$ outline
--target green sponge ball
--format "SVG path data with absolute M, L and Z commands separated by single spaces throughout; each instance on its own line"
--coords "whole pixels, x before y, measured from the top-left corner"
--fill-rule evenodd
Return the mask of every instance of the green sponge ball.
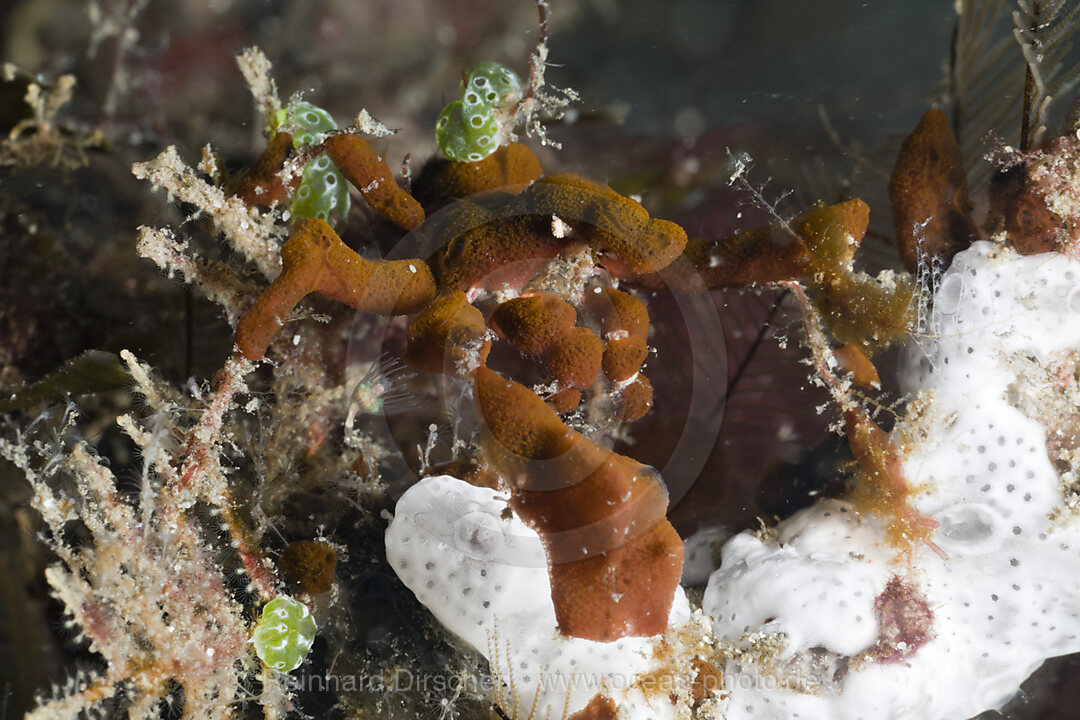
M 268 667 L 281 672 L 290 672 L 298 667 L 306 657 L 310 649 L 317 630 L 316 624 L 308 608 L 302 603 L 288 596 L 278 596 L 265 605 L 253 633 L 252 639 L 257 655 Z
M 520 78 L 508 67 L 500 63 L 488 61 L 476 64 L 467 71 L 463 91 L 463 100 L 467 106 L 481 103 L 497 108 L 505 108 L 518 102 L 521 98 L 522 86 Z
M 293 134 L 295 147 L 314 144 L 321 141 L 323 133 L 337 128 L 336 124 L 331 115 L 325 110 L 305 101 L 300 101 L 290 106 L 287 115 L 288 120 L 298 128 Z
M 448 159 L 459 162 L 476 162 L 490 155 L 512 134 L 513 112 L 504 112 L 512 109 L 522 98 L 522 84 L 520 78 L 506 66 L 495 62 L 483 62 L 470 67 L 462 84 L 463 98 L 446 105 L 436 122 L 436 137 L 438 144 Z
M 307 164 L 290 208 L 290 219 L 293 223 L 300 218 L 318 218 L 327 222 L 339 231 L 347 218 L 350 205 L 350 198 L 345 178 L 326 155 L 322 155 Z
M 461 162 L 476 162 L 490 155 L 498 146 L 497 137 L 499 129 L 490 106 L 482 103 L 467 106 L 463 100 L 456 100 L 445 107 L 438 119 L 436 125 L 436 138 L 439 146 L 449 160 Z
M 301 218 L 318 218 L 327 222 L 340 232 L 347 218 L 350 205 L 350 196 L 345 178 L 325 154 L 308 161 L 289 210 L 291 223 Z M 337 127 L 331 115 L 325 110 L 301 100 L 288 108 L 288 118 L 296 128 L 293 135 L 294 148 L 321 142 L 325 133 Z

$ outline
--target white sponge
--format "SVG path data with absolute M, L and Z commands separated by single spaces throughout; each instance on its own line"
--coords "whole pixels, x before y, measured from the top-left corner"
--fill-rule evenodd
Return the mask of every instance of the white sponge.
M 1061 398 L 1080 398 L 1080 263 L 1061 254 L 1022 257 L 999 245 L 982 242 L 959 254 L 941 280 L 927 324 L 930 334 L 915 343 L 905 378 L 918 407 L 893 430 L 917 511 L 939 523 L 933 539 L 947 557 L 919 545 L 905 558 L 888 545 L 879 520 L 857 516 L 847 504 L 828 499 L 789 518 L 769 533 L 740 533 L 727 542 L 702 600 L 716 640 L 726 643 L 725 692 L 698 709 L 709 718 L 880 720 L 965 718 L 1002 705 L 1047 657 L 1080 651 L 1080 524 L 1076 515 L 1077 479 L 1053 466 L 1062 449 L 1077 449 L 1080 403 L 1061 405 Z M 510 512 L 506 496 L 445 476 L 425 479 L 402 496 L 386 537 L 387 557 L 400 578 L 447 628 L 485 655 L 502 683 L 496 695 L 501 708 L 514 719 L 570 716 L 601 692 L 617 701 L 620 720 L 688 717 L 689 705 L 643 689 L 645 679 L 683 670 L 683 692 L 692 674 L 689 662 L 672 664 L 672 641 L 711 647 L 710 628 L 694 621 L 681 588 L 672 607 L 667 638 L 637 638 L 601 644 L 562 636 L 557 629 L 541 539 Z
M 855 518 L 840 503 L 826 500 L 780 524 L 777 538 L 764 541 L 746 533 L 731 540 L 724 549 L 722 567 L 711 578 L 703 601 L 717 634 L 739 644 L 745 652 L 728 666 L 734 691 L 729 718 L 962 718 L 1000 707 L 1045 658 L 1080 650 L 1080 527 L 1073 512 L 1065 512 L 1062 482 L 1050 459 L 1046 439 L 1058 432 L 1058 417 L 1022 411 L 1021 392 L 1054 392 L 1053 366 L 1069 354 L 1080 360 L 1080 263 L 1058 253 L 1023 257 L 1004 247 L 981 241 L 956 257 L 939 285 L 929 322 L 930 336 L 915 344 L 907 377 L 909 392 L 922 394 L 919 408 L 892 435 L 901 441 L 905 476 L 917 489 L 916 510 L 940 523 L 934 540 L 948 555 L 946 560 L 920 545 L 909 562 L 894 556 L 875 521 Z M 780 652 L 754 654 L 755 633 L 783 633 Z M 796 692 L 811 687 L 819 694 Z
M 653 720 L 674 717 L 675 710 L 666 693 L 645 693 L 640 689 L 649 672 L 662 666 L 660 638 L 627 638 L 608 644 L 563 636 L 557 629 L 544 551 L 539 536 L 509 512 L 507 496 L 448 476 L 428 477 L 409 489 L 400 500 L 386 534 L 387 559 L 402 581 L 444 626 L 485 656 L 501 685 L 496 694 L 501 708 L 512 718 L 568 717 L 585 706 L 596 694 L 607 694 L 620 708 L 620 717 Z M 678 588 L 669 620 L 669 626 L 680 627 L 690 619 L 689 607 L 682 589 Z

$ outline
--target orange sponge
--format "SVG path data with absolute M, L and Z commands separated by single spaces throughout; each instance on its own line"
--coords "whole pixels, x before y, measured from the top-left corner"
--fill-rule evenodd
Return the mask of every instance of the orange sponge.
M 686 240 L 685 232 L 676 224 L 652 218 L 640 204 L 602 185 L 572 174 L 564 174 L 539 178 L 519 195 L 503 192 L 482 193 L 454 206 L 434 230 L 434 241 L 440 248 L 435 265 L 441 285 L 463 289 L 478 287 L 501 289 L 487 276 L 510 266 L 511 279 L 501 281 L 519 287 L 569 242 L 583 242 L 627 268 L 626 273 L 646 274 L 659 271 L 681 256 Z M 569 232 L 552 233 L 555 217 L 570 228 Z
M 557 621 L 563 633 L 596 641 L 609 641 L 622 637 L 662 634 L 681 572 L 683 554 L 682 543 L 666 519 L 667 493 L 658 472 L 599 446 L 562 423 L 555 411 L 528 389 L 481 366 L 475 374 L 475 395 L 478 411 L 485 424 L 484 443 L 486 457 L 511 484 L 511 506 L 526 523 L 540 534 L 546 549 Z
M 442 287 L 466 290 L 476 287 L 497 290 L 507 287 L 521 287 L 552 258 L 558 254 L 564 244 L 550 233 L 550 218 L 522 215 L 501 219 L 488 219 L 487 215 L 475 211 L 463 202 L 461 207 L 455 207 L 454 212 L 460 218 L 450 218 L 451 222 L 440 227 L 436 232 L 437 242 L 445 244 L 434 259 L 434 269 Z
M 327 543 L 308 540 L 291 542 L 282 552 L 278 560 L 278 565 L 285 577 L 293 587 L 302 592 L 310 594 L 318 594 L 326 592 L 331 588 L 337 563 L 337 554 Z
M 542 175 L 542 169 L 536 156 L 522 144 L 514 143 L 500 148 L 487 157 L 477 162 L 456 162 L 444 160 L 433 160 L 423 170 L 415 185 L 416 193 L 426 207 L 443 205 L 447 202 L 495 189 L 505 189 L 515 192 L 519 192 Z
M 604 642 L 611 642 L 622 637 L 658 635 L 665 631 L 675 588 L 680 580 L 683 561 L 683 545 L 676 531 L 666 519 L 662 519 L 645 532 L 631 539 L 615 550 L 579 560 L 564 562 L 549 568 L 559 627 L 564 634 Z
M 283 202 L 289 198 L 293 190 L 283 184 L 278 174 L 282 169 L 287 158 L 292 149 L 292 136 L 286 132 L 277 132 L 255 164 L 240 178 L 231 192 L 250 206 L 257 205 L 269 206 Z M 299 184 L 300 177 L 294 178 L 293 186 Z
M 612 288 L 591 287 L 586 290 L 585 296 L 587 306 L 592 313 L 600 319 L 605 340 L 622 335 L 646 339 L 649 331 L 649 317 L 647 309 L 643 302 L 634 296 Z
M 270 286 L 265 289 L 239 321 L 236 330 L 236 344 L 247 359 L 254 361 L 262 358 L 273 337 L 299 301 L 306 295 L 313 292 L 366 312 L 388 315 L 413 313 L 425 307 L 435 295 L 434 280 L 427 265 L 422 260 L 375 261 L 363 259 L 344 244 L 330 226 L 319 218 L 298 220 L 281 251 L 283 270 Z
M 881 381 L 876 368 L 871 360 L 859 347 L 849 344 L 845 344 L 833 350 L 833 354 L 842 369 L 851 374 L 852 380 L 858 386 L 869 389 L 881 388 Z
M 612 288 L 590 288 L 586 293 L 586 303 L 590 310 L 600 318 L 604 337 L 608 341 L 602 359 L 602 365 L 606 375 L 615 382 L 624 382 L 636 373 L 648 354 L 647 339 L 649 328 L 649 318 L 645 304 L 632 295 Z
M 616 417 L 620 422 L 631 422 L 639 419 L 649 412 L 653 403 L 653 389 L 651 383 L 645 375 L 639 373 L 635 380 L 621 390 L 620 404 Z
M 820 205 L 791 223 L 789 228 L 766 226 L 742 232 L 732 236 L 711 241 L 689 240 L 682 255 L 662 272 L 630 278 L 635 285 L 651 289 L 658 289 L 666 284 L 685 292 L 696 294 L 707 288 L 742 287 L 759 283 L 772 283 L 800 279 L 819 271 L 834 272 L 836 267 L 849 261 L 865 234 L 869 219 L 869 208 L 862 200 L 853 199 L 829 206 Z
M 541 293 L 508 300 L 497 307 L 491 317 L 492 327 L 498 334 L 511 342 L 520 352 L 530 355 L 544 355 L 556 341 L 568 333 L 576 324 L 577 314 L 573 307 L 553 294 Z
M 377 213 L 402 229 L 410 230 L 424 222 L 425 214 L 419 203 L 396 183 L 387 164 L 363 138 L 350 133 L 339 133 L 329 137 L 322 143 L 332 161 L 347 179 L 356 187 L 367 202 Z
M 637 372 L 648 353 L 648 347 L 643 339 L 635 337 L 622 337 L 608 342 L 602 357 L 602 366 L 606 374 L 612 381 L 623 382 L 629 379 Z
M 574 174 L 560 174 L 541 178 L 522 194 L 525 210 L 548 217 L 555 215 L 575 228 L 594 249 L 616 253 L 636 273 L 649 273 L 661 270 L 681 254 L 687 240 L 685 231 L 675 223 L 651 218 L 648 212 L 637 201 L 621 195 L 605 185 L 591 181 Z
M 580 390 L 571 387 L 558 392 L 546 399 L 546 403 L 552 407 L 558 414 L 564 414 L 572 411 L 577 408 L 580 403 L 582 394 Z
M 915 130 L 904 141 L 894 166 L 888 189 L 901 258 L 909 272 L 915 272 L 920 263 L 927 265 L 936 258 L 947 264 L 956 253 L 968 247 L 978 234 L 971 216 L 962 156 L 946 115 L 942 110 L 933 107 L 924 114 Z
M 562 387 L 587 388 L 593 383 L 599 373 L 604 346 L 602 342 L 589 328 L 578 326 L 573 328 L 553 344 L 546 358 L 546 364 L 549 371 L 559 382 Z
M 408 330 L 408 342 L 405 354 L 405 361 L 422 370 L 435 373 L 454 373 L 463 363 L 468 364 L 470 352 L 477 352 L 479 362 L 484 362 L 491 343 L 484 339 L 486 328 L 483 314 L 476 308 L 469 304 L 463 291 L 443 291 L 411 324 Z

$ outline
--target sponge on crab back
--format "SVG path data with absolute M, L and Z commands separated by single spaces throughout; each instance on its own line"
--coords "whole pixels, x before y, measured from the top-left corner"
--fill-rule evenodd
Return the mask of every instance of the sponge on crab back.
M 682 542 L 666 519 L 667 492 L 656 470 L 599 446 L 562 423 L 555 411 L 527 388 L 481 366 L 476 372 L 475 389 L 476 404 L 486 426 L 484 447 L 487 457 L 511 486 L 511 507 L 543 540 L 548 560 L 553 602 L 560 630 L 569 635 L 597 641 L 609 641 L 624 637 L 653 635 L 663 632 L 681 572 L 683 553 Z

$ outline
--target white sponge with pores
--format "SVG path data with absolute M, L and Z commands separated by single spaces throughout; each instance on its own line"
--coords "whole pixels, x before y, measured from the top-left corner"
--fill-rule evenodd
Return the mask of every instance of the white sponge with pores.
M 508 510 L 508 497 L 489 489 L 476 487 L 448 475 L 423 479 L 402 495 L 386 534 L 387 559 L 402 581 L 446 628 L 461 638 L 487 658 L 499 684 L 494 695 L 501 708 L 512 718 L 567 717 L 586 706 L 598 693 L 608 696 L 621 708 L 619 717 L 658 720 L 675 716 L 667 692 L 642 692 L 641 683 L 665 662 L 659 655 L 662 637 L 626 638 L 606 644 L 562 635 L 557 628 L 545 556 L 539 536 Z M 690 611 L 683 589 L 678 587 L 669 619 L 670 628 L 688 623 Z
M 728 718 L 946 719 L 968 717 L 1002 706 L 1045 658 L 1080 650 L 1080 526 L 1063 478 L 1053 464 L 1054 448 L 1075 447 L 1080 406 L 1051 406 L 1063 394 L 1076 391 L 1080 346 L 1080 262 L 1061 254 L 1020 256 L 1005 246 L 980 241 L 956 256 L 939 285 L 926 325 L 928 332 L 913 342 L 907 370 L 907 389 L 919 401 L 893 431 L 915 510 L 939 523 L 932 539 L 948 556 L 942 559 L 926 545 L 915 545 L 908 558 L 890 548 L 875 520 L 838 519 L 837 502 L 825 500 L 781 523 L 768 540 L 744 532 L 725 546 L 721 568 L 711 577 L 703 603 L 716 633 L 746 651 L 727 667 L 734 689 Z M 781 653 L 753 652 L 763 637 L 781 638 Z
M 711 575 L 702 604 L 714 619 L 713 632 L 723 640 L 734 641 L 751 630 L 768 633 L 783 632 L 788 639 L 788 653 L 820 647 L 844 655 L 854 655 L 872 646 L 879 634 L 874 615 L 874 599 L 884 588 L 889 576 L 888 563 L 864 557 L 856 562 L 850 555 L 874 547 L 875 538 L 868 544 L 868 522 L 859 518 L 846 504 L 829 499 L 792 517 L 785 525 L 780 544 L 763 542 L 751 533 L 741 533 L 726 544 L 722 556 L 722 569 Z

